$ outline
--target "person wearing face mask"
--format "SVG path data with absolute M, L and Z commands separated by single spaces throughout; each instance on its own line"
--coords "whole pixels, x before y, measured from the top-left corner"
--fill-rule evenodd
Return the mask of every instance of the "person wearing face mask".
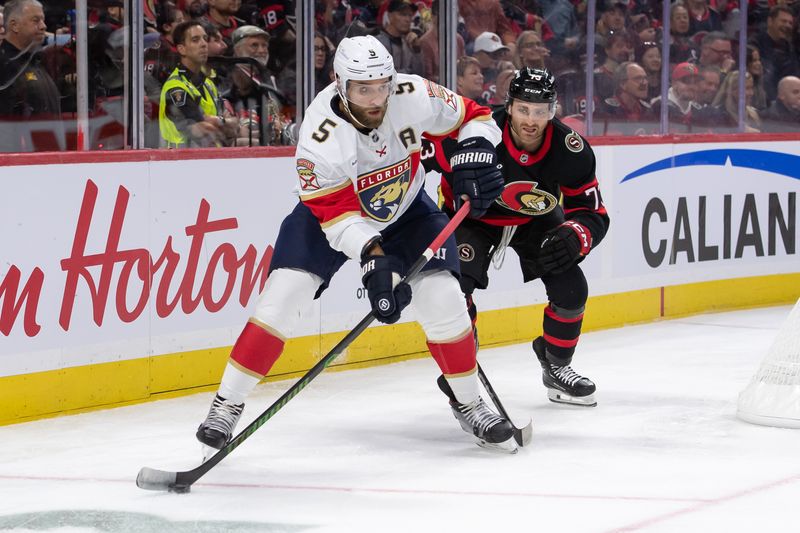
M 502 141 L 497 147 L 498 158 L 503 167 L 504 190 L 481 218 L 465 220 L 455 231 L 461 265 L 461 285 L 474 326 L 477 318 L 477 308 L 472 297 L 476 289 L 486 289 L 489 283 L 489 270 L 492 265 L 499 269 L 509 246 L 517 254 L 524 282 L 541 279 L 549 300 L 543 315 L 542 334 L 532 341 L 533 354 L 542 367 L 542 379 L 551 401 L 578 406 L 596 406 L 595 383 L 572 369 L 571 363 L 579 338 L 589 288 L 579 264 L 601 242 L 609 227 L 609 219 L 595 174 L 595 155 L 587 140 L 555 118 L 557 99 L 554 76 L 546 69 L 524 67 L 519 70 L 509 86 L 505 106 L 493 113 L 493 118 L 502 131 Z M 453 180 L 451 170 L 442 164 L 455 148 L 452 141 L 443 140 L 435 148 L 445 156 L 426 160 L 431 169 L 439 170 L 444 177 L 441 186 L 445 211 L 452 214 Z

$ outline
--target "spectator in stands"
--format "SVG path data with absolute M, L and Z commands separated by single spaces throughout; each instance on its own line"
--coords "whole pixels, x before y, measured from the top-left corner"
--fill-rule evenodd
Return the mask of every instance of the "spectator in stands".
M 227 54 L 228 48 L 217 26 L 204 19 L 198 19 L 202 25 L 208 37 L 208 50 L 209 64 L 206 73 L 212 80 L 216 86 L 220 95 L 226 95 L 230 90 L 232 82 L 230 74 L 231 70 L 231 65 L 226 64 L 221 61 L 215 61 L 215 58 L 223 57 Z
M 103 2 L 103 7 L 99 14 L 99 22 L 102 24 L 109 24 L 112 30 L 114 30 L 122 28 L 124 19 L 124 3 L 120 0 L 107 0 Z
M 439 10 L 439 0 L 433 0 L 431 7 L 431 17 L 427 31 L 419 38 L 419 44 L 422 56 L 423 68 L 423 77 L 435 82 L 439 82 L 439 59 L 440 55 L 439 44 L 438 22 Z M 456 36 L 456 55 L 458 59 L 463 56 L 465 52 L 465 46 L 463 37 L 457 33 Z
M 456 71 L 457 77 L 457 93 L 473 100 L 482 105 L 487 103 L 483 96 L 484 82 L 481 66 L 477 59 L 471 56 L 464 56 L 458 59 Z
M 155 80 L 158 84 L 158 93 L 160 96 L 160 88 L 180 61 L 180 57 L 172 40 L 172 32 L 176 26 L 185 20 L 184 14 L 172 1 L 164 1 L 159 6 L 156 25 L 160 35 L 160 41 L 145 51 L 144 56 L 144 68 Z
M 189 18 L 194 19 L 198 19 L 204 17 L 208 12 L 208 0 L 186 0 L 184 7 L 185 11 Z
M 670 126 L 670 132 L 687 132 L 691 123 L 693 111 L 700 107 L 695 101 L 697 84 L 699 79 L 699 71 L 697 66 L 691 63 L 686 62 L 678 64 L 672 71 L 671 76 L 672 84 L 668 91 L 668 119 Z M 662 101 L 660 96 L 652 100 L 651 105 L 656 117 L 660 117 Z
M 49 121 L 47 129 L 53 131 L 54 139 L 45 146 L 33 146 L 29 137 L 23 133 L 24 128 L 15 127 L 12 122 L 0 125 L 0 151 L 60 150 L 63 131 L 61 120 L 60 97 L 55 83 L 41 63 L 40 49 L 45 38 L 46 28 L 42 4 L 36 0 L 12 0 L 6 3 L 4 11 L 6 35 L 0 46 L 0 121 Z
M 699 32 L 720 32 L 722 29 L 722 20 L 720 14 L 715 10 L 709 7 L 708 0 L 686 0 L 685 3 L 689 13 L 689 34 L 693 35 Z
M 335 47 L 326 36 L 321 33 L 317 32 L 314 39 L 315 82 L 315 94 L 319 92 L 330 84 L 333 80 L 332 67 L 333 55 L 335 51 Z
M 662 63 L 661 50 L 659 44 L 654 41 L 644 41 L 636 48 L 635 57 L 635 61 L 643 67 L 648 77 L 648 101 L 656 97 L 661 95 L 661 71 Z
M 735 126 L 738 125 L 738 104 L 739 100 L 738 81 L 738 71 L 732 71 L 724 80 L 720 91 L 715 98 L 714 104 L 721 105 L 727 114 L 728 126 L 735 130 Z M 753 79 L 751 74 L 745 71 L 745 116 L 744 120 L 745 132 L 757 132 L 761 131 L 761 121 L 758 112 L 751 104 L 754 93 Z
M 458 0 L 459 13 L 464 19 L 467 33 L 466 42 L 468 53 L 477 54 L 473 46 L 479 36 L 487 32 L 493 33 L 500 37 L 502 43 L 510 49 L 515 46 L 516 37 L 505 15 L 499 0 Z
M 627 3 L 621 0 L 599 0 L 597 4 L 597 9 L 601 13 L 596 25 L 596 32 L 599 37 L 606 37 L 611 32 L 621 33 L 626 31 L 625 22 L 626 24 Z
M 420 35 L 411 30 L 412 19 L 417 10 L 417 6 L 408 0 L 390 0 L 387 9 L 387 21 L 377 36 L 378 41 L 383 44 L 393 57 L 395 68 L 398 73 L 422 75 L 423 70 L 422 59 L 418 42 Z
M 633 51 L 633 42 L 629 33 L 625 31 L 610 30 L 602 39 L 605 61 L 594 70 L 595 92 L 601 100 L 611 97 L 614 93 L 617 86 L 615 78 L 615 73 L 619 65 L 632 59 Z
M 713 131 L 714 128 L 723 126 L 729 123 L 729 119 L 721 104 L 715 104 L 714 101 L 718 92 L 719 92 L 722 80 L 722 75 L 718 68 L 714 66 L 699 66 L 699 76 L 696 87 L 695 98 L 698 108 L 692 111 L 692 126 L 695 133 L 702 131 Z
M 480 64 L 484 80 L 484 88 L 483 101 L 488 102 L 493 98 L 495 91 L 495 83 L 498 72 L 497 65 L 500 60 L 510 59 L 509 55 L 510 51 L 509 47 L 503 44 L 499 36 L 490 32 L 484 32 L 475 39 L 474 45 L 474 56 Z
M 512 64 L 510 64 L 500 68 L 496 81 L 496 89 L 493 99 L 489 102 L 491 106 L 501 106 L 505 105 L 511 81 L 514 79 L 517 71 Z
M 714 66 L 699 66 L 699 78 L 697 83 L 696 96 L 696 100 L 701 106 L 711 104 L 715 98 L 720 89 L 723 77 L 718 68 Z
M 796 132 L 800 131 L 800 78 L 793 76 L 788 76 L 780 80 L 777 89 L 777 98 L 763 114 L 763 121 L 764 131 L 771 132 Z
M 4 6 L 0 6 L 0 44 L 4 40 L 6 31 L 5 32 L 4 17 Z
M 518 38 L 516 43 L 517 55 L 517 67 L 522 68 L 528 67 L 535 68 L 547 68 L 547 60 L 550 55 L 550 51 L 543 41 L 541 37 L 537 32 L 528 30 L 521 33 Z
M 616 89 L 614 95 L 602 101 L 594 115 L 595 121 L 602 128 L 602 132 L 606 134 L 635 134 L 652 133 L 656 131 L 656 117 L 650 105 L 646 100 L 648 92 L 648 84 L 647 75 L 643 68 L 634 62 L 624 62 L 616 68 L 614 80 Z
M 228 47 L 232 43 L 231 38 L 233 31 L 240 26 L 242 21 L 235 16 L 239 10 L 241 4 L 241 0 L 208 0 L 208 12 L 202 17 L 216 26 Z
M 232 75 L 233 84 L 226 98 L 232 105 L 236 116 L 240 119 L 240 126 L 246 126 L 253 130 L 253 136 L 247 129 L 239 132 L 239 144 L 255 146 L 266 146 L 291 144 L 288 139 L 283 137 L 284 129 L 292 122 L 285 108 L 286 99 L 282 92 L 276 92 L 276 77 L 267 67 L 269 56 L 269 47 L 270 35 L 258 26 L 246 25 L 239 28 L 232 34 L 234 57 L 245 58 L 249 57 L 256 60 L 261 68 L 255 68 L 251 65 L 238 65 Z M 248 120 L 246 125 L 241 119 Z
M 537 0 L 541 10 L 542 17 L 553 33 L 547 44 L 555 56 L 570 56 L 575 53 L 580 41 L 580 31 L 574 4 L 568 0 Z M 522 51 L 518 51 L 521 56 Z
M 711 32 L 704 35 L 701 42 L 700 55 L 698 61 L 699 65 L 704 66 L 714 66 L 718 68 L 724 77 L 735 67 L 736 63 L 733 57 L 731 40 L 723 33 L 719 32 Z
M 159 109 L 159 122 L 162 140 L 166 147 L 176 148 L 222 146 L 228 136 L 232 136 L 239 122 L 233 117 L 224 117 L 220 99 L 215 85 L 212 80 L 205 75 L 208 53 L 207 35 L 201 23 L 196 19 L 177 24 L 173 32 L 173 39 L 181 59 L 179 64 L 162 87 Z
M 764 88 L 763 65 L 760 58 L 760 53 L 756 47 L 748 45 L 746 51 L 746 70 L 752 75 L 754 82 L 754 89 L 753 106 L 760 111 L 766 109 L 768 105 L 765 87 Z
M 655 42 L 660 41 L 660 36 L 659 29 L 657 29 L 658 21 L 655 25 L 648 15 L 644 13 L 639 13 L 630 17 L 630 21 L 631 29 L 636 36 L 638 40 L 637 44 L 647 42 Z
M 697 59 L 696 47 L 689 31 L 690 27 L 689 12 L 685 5 L 681 3 L 674 3 L 670 10 L 670 61 L 673 65 L 679 63 Z
M 758 33 L 751 38 L 750 43 L 758 49 L 764 72 L 764 86 L 768 101 L 773 101 L 776 95 L 778 81 L 784 77 L 800 75 L 800 64 L 796 50 L 792 42 L 792 34 L 794 22 L 793 12 L 785 6 L 776 6 L 770 9 L 765 30 Z
M 228 49 L 228 47 L 223 38 L 217 26 L 205 20 L 200 19 L 203 24 L 208 36 L 209 57 L 216 57 L 225 56 Z

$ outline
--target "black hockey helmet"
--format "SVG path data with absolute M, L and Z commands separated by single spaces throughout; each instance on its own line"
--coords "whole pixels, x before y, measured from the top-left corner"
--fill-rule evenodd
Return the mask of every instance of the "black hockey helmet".
M 533 103 L 547 103 L 551 104 L 556 102 L 555 77 L 547 68 L 536 68 L 526 67 L 519 70 L 510 83 L 507 100 L 507 104 L 510 104 L 512 98 Z

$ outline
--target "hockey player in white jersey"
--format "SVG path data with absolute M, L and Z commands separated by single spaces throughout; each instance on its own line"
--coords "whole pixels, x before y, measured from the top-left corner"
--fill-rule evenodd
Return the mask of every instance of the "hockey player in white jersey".
M 394 323 L 413 298 L 414 312 L 426 335 L 429 350 L 445 377 L 438 382 L 462 428 L 473 436 L 481 446 L 511 452 L 517 451 L 510 422 L 493 412 L 479 395 L 475 344 L 470 321 L 458 283 L 459 268 L 454 237 L 450 237 L 440 251 L 410 283 L 397 283 L 449 220 L 423 191 L 424 171 L 419 161 L 423 134 L 432 140 L 448 137 L 458 140 L 454 169 L 454 197 L 469 196 L 471 217 L 481 216 L 500 193 L 504 182 L 494 152 L 502 133 L 491 119 L 490 110 L 418 76 L 396 74 L 390 53 L 372 36 L 345 38 L 337 48 L 334 60 L 335 82 L 319 93 L 306 111 L 296 149 L 299 203 L 282 223 L 270 266 L 270 275 L 253 314 L 234 346 L 218 392 L 206 419 L 197 430 L 197 439 L 209 447 L 220 449 L 230 440 L 248 394 L 273 366 L 307 306 L 325 290 L 335 272 L 348 258 L 361 261 L 362 277 L 376 319 L 386 324 Z

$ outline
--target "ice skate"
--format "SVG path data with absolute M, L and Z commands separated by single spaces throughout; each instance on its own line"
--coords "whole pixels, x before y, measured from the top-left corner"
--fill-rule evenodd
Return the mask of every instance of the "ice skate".
M 444 376 L 442 374 L 437 380 L 437 385 L 449 398 L 452 412 L 464 431 L 474 436 L 478 445 L 487 449 L 507 453 L 515 453 L 519 450 L 513 436 L 513 429 L 511 423 L 494 412 L 488 406 L 480 397 L 476 400 L 468 404 L 462 404 L 457 401 Z
M 546 349 L 543 337 L 538 337 L 532 342 L 533 349 L 543 369 L 542 376 L 544 385 L 548 388 L 548 397 L 552 402 L 574 405 L 592 407 L 597 405 L 594 395 L 596 388 L 595 384 L 588 378 L 582 376 L 574 371 L 569 365 L 563 366 L 557 366 L 547 361 L 545 354 Z
M 244 404 L 234 404 L 216 394 L 206 419 L 200 425 L 196 433 L 196 437 L 203 445 L 203 456 L 205 461 L 211 455 L 223 447 L 231 440 L 233 431 L 243 411 Z

